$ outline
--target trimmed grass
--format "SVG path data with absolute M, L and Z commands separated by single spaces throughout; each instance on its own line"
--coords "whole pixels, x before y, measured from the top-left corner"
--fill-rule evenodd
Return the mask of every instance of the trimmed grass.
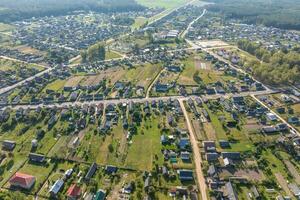
M 38 191 L 46 180 L 48 176 L 51 172 L 53 168 L 54 165 L 51 163 L 44 164 L 40 165 L 28 162 L 17 172 L 19 172 L 35 176 L 36 178 L 36 182 L 31 190 L 31 193 L 34 193 Z
M 9 157 L 7 158 L 3 161 L 2 162 L 0 166 L 3 167 L 3 172 L 1 175 L 1 179 L 0 184 L 1 188 L 11 177 L 25 162 L 27 158 L 27 153 L 22 152 L 20 153 L 14 153 L 12 157 Z

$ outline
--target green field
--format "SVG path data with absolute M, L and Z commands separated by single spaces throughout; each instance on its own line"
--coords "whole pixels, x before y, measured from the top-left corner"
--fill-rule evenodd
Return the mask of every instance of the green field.
M 134 24 L 132 26 L 133 31 L 134 29 L 138 29 L 146 23 L 148 19 L 144 17 L 137 17 L 135 20 Z
M 106 59 L 110 59 L 121 58 L 121 55 L 113 51 L 106 51 L 105 59 L 108 60 Z
M 167 9 L 171 9 L 182 5 L 190 1 L 188 0 L 137 0 L 138 3 L 144 6 L 153 8 L 154 7 L 161 7 Z
M 41 165 L 33 163 L 28 162 L 17 172 L 19 172 L 31 175 L 36 177 L 36 181 L 34 185 L 32 190 L 30 191 L 32 194 L 39 191 L 43 184 L 47 179 L 53 168 L 53 163 L 49 163 Z
M 0 23 L 0 32 L 8 32 L 12 31 L 15 27 L 11 25 L 2 23 Z M 1 11 L 1 7 L 0 9 Z
M 138 129 L 138 135 L 133 136 L 132 143 L 129 147 L 126 163 L 126 166 L 136 168 L 142 170 L 151 170 L 153 166 L 153 162 L 155 161 L 155 154 L 159 157 L 158 161 L 161 165 L 163 163 L 163 159 L 161 155 L 161 149 L 162 147 L 160 141 L 161 132 L 157 125 L 161 122 L 159 117 L 152 117 L 148 120 L 143 122 L 141 126 Z

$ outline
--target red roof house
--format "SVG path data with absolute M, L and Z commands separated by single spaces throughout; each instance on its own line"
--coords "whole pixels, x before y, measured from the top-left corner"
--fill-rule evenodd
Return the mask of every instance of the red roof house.
M 12 186 L 19 187 L 25 189 L 30 189 L 34 184 L 36 180 L 37 179 L 33 176 L 17 172 L 16 172 L 9 181 L 10 185 Z
M 67 192 L 68 199 L 73 200 L 80 198 L 81 194 L 81 190 L 80 187 L 75 184 L 71 185 Z

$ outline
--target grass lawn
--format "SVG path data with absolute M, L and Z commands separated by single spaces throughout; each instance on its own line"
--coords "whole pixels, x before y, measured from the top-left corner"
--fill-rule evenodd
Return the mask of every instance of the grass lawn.
M 151 118 L 143 122 L 139 128 L 138 126 L 138 131 L 137 135 L 133 135 L 132 142 L 129 147 L 126 162 L 126 166 L 139 169 L 140 170 L 151 170 L 153 166 L 153 161 L 155 161 L 155 155 L 159 156 L 158 157 L 158 163 L 161 164 L 163 163 L 163 158 L 161 152 L 162 147 L 160 141 L 161 132 L 158 126 L 160 121 L 160 117 L 151 117 Z
M 47 183 L 49 183 L 49 184 L 45 184 L 41 190 L 40 189 L 39 195 L 46 196 L 50 196 L 49 191 L 50 187 L 59 179 L 61 179 L 64 175 L 64 173 L 65 171 L 74 167 L 74 164 L 69 162 L 62 162 L 57 164 L 57 170 L 53 171 L 47 180 Z
M 59 80 L 56 80 L 47 85 L 43 90 L 44 94 L 48 88 L 48 90 L 54 90 L 55 92 L 62 91 L 64 87 L 66 82 L 67 82 L 67 80 L 63 80 L 57 79 Z
M 132 26 L 133 31 L 134 29 L 138 29 L 142 26 L 147 22 L 147 18 L 143 17 L 137 17 L 135 20 L 134 24 Z
M 53 164 L 52 163 L 48 163 L 40 165 L 38 164 L 28 162 L 17 172 L 19 172 L 35 176 L 36 178 L 36 182 L 33 187 L 31 191 L 31 193 L 35 193 L 36 192 L 41 188 L 43 184 L 46 180 L 48 176 L 51 172 L 53 168 Z
M 211 119 L 211 123 L 215 131 L 217 139 L 220 140 L 228 140 L 232 138 L 236 140 L 236 142 L 231 143 L 231 147 L 230 149 L 226 149 L 226 151 L 237 151 L 241 152 L 251 150 L 253 149 L 253 145 L 246 134 L 246 130 L 243 130 L 243 126 L 240 131 L 236 128 L 229 128 L 229 133 L 226 133 L 226 132 L 223 127 L 222 122 L 218 119 L 221 117 L 225 117 L 226 119 L 230 119 L 230 117 L 229 113 L 220 111 L 214 113 L 206 107 L 206 104 L 205 107 L 209 114 Z
M 13 30 L 14 30 L 15 27 L 12 25 L 8 24 L 0 23 L 0 32 L 9 32 Z
M 57 143 L 58 139 L 57 137 L 56 139 L 57 134 L 64 132 L 67 128 L 67 123 L 65 122 L 61 122 L 59 119 L 58 121 L 51 130 L 46 131 L 46 133 L 45 135 L 38 143 L 37 153 L 45 154 L 49 154 L 48 153 L 55 144 Z M 47 130 L 47 127 L 43 129 Z
M 2 162 L 0 166 L 3 167 L 3 172 L 1 175 L 1 179 L 0 184 L 1 188 L 10 178 L 25 162 L 27 158 L 27 153 L 21 152 L 22 153 L 15 152 L 12 157 L 9 157 L 7 158 L 3 161 Z
M 284 177 L 288 179 L 287 169 L 286 168 L 283 162 L 276 157 L 273 152 L 269 149 L 264 151 L 263 151 L 262 155 L 264 159 L 265 159 L 269 162 L 269 166 L 273 174 L 277 173 L 281 173 Z
M 122 140 L 125 135 L 121 123 L 113 129 L 110 134 L 108 134 L 105 136 L 93 133 L 94 127 L 89 127 L 77 150 L 77 157 L 81 158 L 88 161 L 92 162 L 96 161 L 96 163 L 103 165 L 109 164 L 118 166 L 123 165 L 122 156 L 125 152 L 120 150 L 120 145 Z M 113 151 L 109 151 L 109 146 L 111 143 L 113 147 Z
M 48 153 L 49 158 L 50 157 L 54 157 L 65 158 L 68 152 L 68 148 L 67 145 L 69 142 L 71 137 L 70 136 L 66 136 L 64 135 L 62 136 L 58 139 L 56 143 L 53 147 Z
M 184 66 L 185 66 L 183 71 L 181 73 L 178 79 L 178 83 L 181 85 L 197 85 L 193 78 L 194 73 L 197 71 L 195 67 L 194 58 L 195 57 L 191 56 L 189 58 L 184 61 L 183 62 Z
M 26 64 L 19 62 L 5 59 L 1 58 L 0 59 L 0 69 L 1 71 L 5 71 L 12 70 L 12 71 L 23 68 L 31 69 L 35 68 L 36 70 L 41 71 L 45 69 L 45 68 L 39 65 L 33 64 Z
M 106 60 L 110 59 L 121 58 L 121 55 L 113 51 L 106 51 L 105 58 Z

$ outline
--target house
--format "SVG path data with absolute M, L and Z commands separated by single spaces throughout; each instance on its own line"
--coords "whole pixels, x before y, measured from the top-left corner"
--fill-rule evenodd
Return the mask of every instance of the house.
M 172 66 L 167 66 L 166 69 L 171 72 L 181 72 L 181 68 L 178 66 L 170 65 Z
M 288 125 L 284 123 L 279 123 L 281 124 L 277 124 L 275 127 L 277 131 L 288 131 L 289 129 Z
M 179 148 L 182 150 L 184 150 L 190 147 L 190 142 L 189 138 L 181 138 L 178 144 Z
M 225 194 L 224 196 L 228 199 L 231 200 L 238 200 L 238 198 L 236 192 L 235 192 L 233 187 L 230 181 L 226 183 L 225 186 L 225 191 L 226 189 Z
M 5 140 L 2 142 L 2 149 L 4 150 L 11 151 L 15 148 L 16 144 L 16 142 L 15 141 Z
M 224 158 L 222 159 L 227 158 L 234 160 L 238 160 L 242 157 L 241 156 L 239 152 L 223 152 L 222 151 L 221 156 Z
M 290 183 L 292 184 L 288 184 L 288 186 L 290 190 L 293 194 L 293 195 L 299 199 L 300 197 L 300 189 L 296 184 Z
M 67 170 L 66 170 L 64 174 L 64 177 L 67 178 L 71 177 L 72 173 L 73 173 L 73 169 L 72 168 Z
M 300 121 L 298 117 L 289 117 L 288 119 L 288 123 L 296 125 L 299 125 L 300 123 Z
M 27 174 L 16 172 L 9 181 L 10 185 L 14 187 L 18 187 L 23 189 L 27 189 L 27 190 L 31 188 L 34 184 L 36 180 L 37 179 L 33 176 Z
M 148 175 L 144 182 L 144 189 L 146 192 L 151 184 L 151 180 L 149 176 Z
M 277 108 L 276 111 L 280 114 L 284 114 L 286 112 L 284 107 L 279 107 L 281 108 Z
M 214 165 L 210 165 L 207 171 L 207 175 L 210 177 L 214 177 L 216 173 L 216 167 Z
M 179 175 L 179 179 L 182 181 L 190 181 L 194 180 L 193 173 L 193 171 L 191 170 L 180 170 L 178 171 Z
M 260 199 L 261 197 L 261 196 L 258 191 L 256 187 L 254 185 L 253 187 L 252 185 L 251 190 L 255 199 Z
M 31 153 L 29 153 L 29 160 L 33 162 L 36 162 L 41 163 L 45 161 L 45 156 L 41 154 Z
M 164 133 L 162 136 L 161 134 L 160 141 L 161 139 L 161 144 L 164 145 L 166 145 L 169 141 L 168 142 L 168 138 Z
M 95 173 L 97 169 L 97 164 L 95 163 L 93 163 L 90 167 L 85 177 L 85 180 L 90 180 Z
M 75 184 L 71 185 L 67 191 L 67 194 L 68 200 L 76 200 L 80 198 L 81 194 L 81 188 Z
M 237 97 L 232 97 L 232 100 L 233 104 L 241 105 L 245 105 L 244 97 L 240 96 L 235 96 Z
M 106 196 L 106 191 L 105 191 L 101 189 L 99 190 L 98 191 L 95 196 L 93 200 L 105 200 Z
M 266 114 L 266 118 L 270 121 L 276 121 L 277 120 L 277 116 L 274 114 L 270 112 Z
M 207 152 L 215 152 L 216 150 L 216 148 L 215 141 L 203 141 L 203 147 L 206 153 Z
M 180 156 L 183 162 L 190 162 L 190 153 L 185 151 L 186 152 L 181 152 Z
M 105 168 L 105 172 L 108 174 L 116 173 L 118 169 L 116 166 L 111 165 L 107 165 Z
M 212 162 L 218 160 L 219 156 L 219 154 L 217 153 L 206 153 L 205 156 L 206 154 L 206 158 L 208 162 Z
M 60 179 L 56 181 L 52 186 L 49 191 L 50 195 L 55 197 L 62 188 L 62 187 L 64 183 L 64 181 Z
M 278 132 L 277 131 L 277 130 L 275 126 L 264 126 L 262 129 L 263 132 L 267 134 L 270 133 Z
M 155 87 L 155 91 L 158 92 L 163 93 L 168 91 L 169 90 L 169 86 L 165 84 L 156 84 Z
M 164 177 L 168 177 L 169 176 L 169 172 L 167 167 L 165 166 L 163 166 L 162 169 L 162 174 Z
M 220 140 L 219 143 L 220 147 L 224 149 L 225 148 L 230 148 L 230 143 L 226 140 Z
M 229 157 L 227 157 L 223 159 L 223 162 L 225 167 L 229 166 L 233 166 L 234 164 L 233 160 L 228 158 Z

